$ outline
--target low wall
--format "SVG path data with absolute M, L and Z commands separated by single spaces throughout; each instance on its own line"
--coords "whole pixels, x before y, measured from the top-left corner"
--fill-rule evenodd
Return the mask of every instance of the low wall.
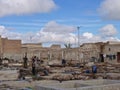
M 74 81 L 59 83 L 55 83 L 44 85 L 37 85 L 35 86 L 35 90 L 120 90 L 120 81 L 114 80 L 89 80 L 87 81 Z

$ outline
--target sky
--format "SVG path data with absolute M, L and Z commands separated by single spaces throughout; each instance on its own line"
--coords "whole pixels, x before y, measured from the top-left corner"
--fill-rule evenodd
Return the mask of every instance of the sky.
M 116 41 L 120 41 L 120 0 L 0 0 L 0 33 L 1 37 L 11 39 L 21 39 L 23 44 L 24 43 L 43 43 L 43 45 L 48 46 L 52 44 L 59 44 L 63 45 L 69 43 L 76 47 L 78 44 L 95 42 Z

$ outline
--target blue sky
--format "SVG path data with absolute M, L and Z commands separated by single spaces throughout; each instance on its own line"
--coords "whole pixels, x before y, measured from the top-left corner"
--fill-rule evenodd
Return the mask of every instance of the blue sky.
M 74 45 L 78 42 L 78 32 L 77 27 L 80 26 L 80 35 L 79 37 L 81 45 L 83 43 L 103 41 L 119 41 L 120 37 L 119 35 L 120 29 L 120 0 L 0 0 L 0 7 L 1 5 L 0 12 L 0 35 L 3 37 L 7 37 L 10 39 L 21 39 L 23 44 L 24 43 L 36 43 L 41 42 L 45 44 L 51 43 L 55 43 L 60 44 L 70 43 Z

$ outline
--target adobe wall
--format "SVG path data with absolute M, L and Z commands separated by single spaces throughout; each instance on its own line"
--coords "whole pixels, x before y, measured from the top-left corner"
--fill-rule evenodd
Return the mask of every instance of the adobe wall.
M 21 52 L 21 40 L 12 40 L 4 39 L 2 40 L 3 44 L 3 52 L 6 53 L 15 53 L 20 54 Z
M 1 57 L 4 58 L 6 57 L 10 59 L 20 60 L 21 58 L 21 40 L 10 40 L 6 38 L 1 38 L 0 41 L 0 48 L 1 52 L 0 53 L 1 53 Z
M 103 49 L 105 56 L 106 54 L 105 60 L 110 62 L 117 63 L 117 53 L 120 52 L 120 45 L 119 44 L 113 45 L 115 44 L 111 45 L 107 44 L 109 45 L 105 45 L 104 50 Z M 110 58 L 109 56 L 114 56 L 112 55 L 116 56 L 114 58 L 112 57 Z
M 81 62 L 89 62 L 93 56 L 94 57 L 97 59 L 99 59 L 101 53 L 104 54 L 108 55 L 115 54 L 113 55 L 117 56 L 117 53 L 120 52 L 120 43 L 115 44 L 105 43 L 99 42 L 101 43 L 88 43 L 84 44 L 79 47 L 73 48 L 61 48 L 61 46 L 60 45 L 56 45 L 54 44 L 50 47 L 42 47 L 42 44 L 40 43 L 35 43 L 21 44 L 21 40 L 10 40 L 6 38 L 1 38 L 0 36 L 0 57 L 6 57 L 12 59 L 18 60 L 22 60 L 22 59 L 25 55 L 27 52 L 27 58 L 28 56 L 29 60 L 33 57 L 31 56 L 36 56 L 40 59 L 45 60 L 60 60 L 64 58 L 64 59 L 69 60 L 79 60 Z M 114 61 L 113 59 L 112 62 L 117 62 L 117 57 Z M 107 58 L 104 59 L 109 62 L 111 61 Z
M 34 47 L 32 48 L 38 48 L 42 47 L 42 43 L 26 43 L 21 45 L 23 46 L 21 47 L 26 47 L 30 48 Z
M 75 48 L 62 48 L 58 45 L 53 45 L 50 47 L 44 48 L 46 47 L 40 47 L 42 48 L 36 47 L 22 47 L 22 56 L 24 56 L 27 51 L 27 56 L 29 59 L 29 60 L 33 57 L 31 56 L 36 56 L 41 59 L 44 60 L 60 60 L 64 58 L 64 59 L 69 60 L 79 60 L 81 62 L 89 62 L 92 56 L 93 57 L 99 58 L 99 55 L 100 51 L 97 45 L 93 44 L 87 44 L 83 46 L 78 48 L 79 47 Z

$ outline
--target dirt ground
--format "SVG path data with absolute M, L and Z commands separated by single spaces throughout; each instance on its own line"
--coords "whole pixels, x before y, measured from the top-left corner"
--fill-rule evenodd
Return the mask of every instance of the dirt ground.
M 16 70 L 8 70 L 4 69 L 6 70 L 0 70 L 0 90 L 34 90 L 34 86 L 38 84 L 49 83 L 55 82 L 56 83 L 60 83 L 58 81 L 50 80 L 42 80 L 36 81 L 38 80 L 34 81 L 33 81 L 31 77 L 26 77 L 26 79 L 24 80 L 20 80 L 16 79 L 18 78 L 18 71 Z

